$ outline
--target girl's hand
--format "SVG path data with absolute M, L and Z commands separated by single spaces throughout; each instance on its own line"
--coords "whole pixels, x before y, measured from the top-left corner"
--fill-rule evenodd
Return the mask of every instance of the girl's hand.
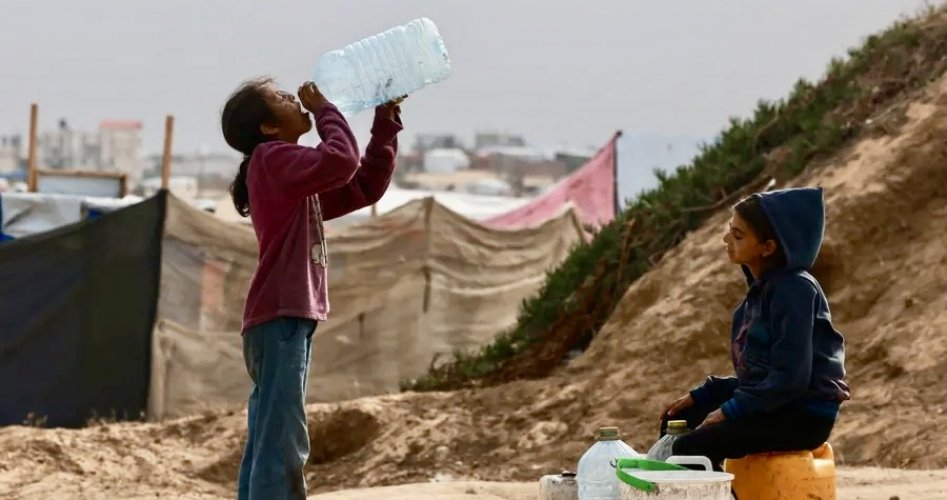
M 400 111 L 400 105 L 407 97 L 406 95 L 392 100 L 380 106 L 380 108 L 383 112 L 383 114 L 387 119 L 394 120 L 396 116 Z
M 692 406 L 694 403 L 693 399 L 689 393 L 666 405 L 666 406 L 658 420 L 662 419 L 666 416 L 671 417 L 683 410 Z
M 314 82 L 308 81 L 298 88 L 298 95 L 302 106 L 307 110 L 314 114 L 318 112 L 323 107 L 328 104 L 328 100 L 324 97 Z
M 725 415 L 720 408 L 710 413 L 706 418 L 696 429 L 700 429 L 705 427 L 722 423 L 726 420 Z

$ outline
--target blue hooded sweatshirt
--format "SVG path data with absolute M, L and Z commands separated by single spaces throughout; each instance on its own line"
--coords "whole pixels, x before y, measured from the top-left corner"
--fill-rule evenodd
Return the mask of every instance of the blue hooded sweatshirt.
M 695 402 L 705 403 L 732 395 L 720 408 L 730 422 L 751 415 L 760 415 L 796 404 L 813 413 L 835 419 L 841 402 L 850 398 L 845 380 L 843 336 L 833 327 L 828 302 L 818 282 L 808 271 L 814 263 L 822 243 L 824 231 L 824 204 L 821 188 L 797 188 L 757 194 L 761 207 L 772 225 L 786 259 L 786 266 L 768 271 L 757 280 L 744 266 L 749 288 L 747 295 L 734 312 L 731 335 L 731 356 L 737 376 L 728 378 L 710 377 L 703 385 L 690 392 Z

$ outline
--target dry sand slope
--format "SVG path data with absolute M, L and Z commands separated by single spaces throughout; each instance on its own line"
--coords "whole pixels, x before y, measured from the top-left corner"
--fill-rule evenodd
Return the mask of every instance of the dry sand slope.
M 436 476 L 495 481 L 532 481 L 544 474 L 572 466 L 590 442 L 590 434 L 597 425 L 619 424 L 630 444 L 641 451 L 653 441 L 658 408 L 711 372 L 728 373 L 727 340 L 730 311 L 745 290 L 739 271 L 725 261 L 719 239 L 727 214 L 719 212 L 632 286 L 586 354 L 546 379 L 451 393 L 405 394 L 310 407 L 313 447 L 310 480 L 318 491 L 427 481 Z M 866 136 L 837 156 L 815 166 L 793 184 L 824 185 L 828 204 L 828 239 L 817 272 L 829 294 L 837 326 L 847 336 L 849 378 L 855 399 L 846 405 L 832 440 L 841 462 L 852 465 L 922 468 L 947 468 L 947 416 L 944 412 L 947 395 L 947 224 L 947 78 L 941 78 L 905 106 L 888 110 L 877 121 L 898 124 L 887 132 Z M 164 423 L 99 425 L 78 431 L 0 428 L 0 498 L 222 498 L 230 495 L 242 447 L 244 416 L 233 412 L 208 414 Z M 879 485 L 898 480 L 904 498 L 947 498 L 944 473 L 860 470 L 845 473 L 845 498 L 888 498 Z M 367 493 L 338 493 L 324 498 L 370 498 Z M 420 489 L 403 495 L 423 499 Z M 491 498 L 489 492 L 466 498 Z

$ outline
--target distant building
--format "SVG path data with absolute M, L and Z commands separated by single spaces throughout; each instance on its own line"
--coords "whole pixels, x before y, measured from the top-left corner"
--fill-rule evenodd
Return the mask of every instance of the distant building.
M 128 186 L 135 186 L 142 178 L 145 165 L 142 158 L 142 124 L 138 121 L 103 121 L 96 132 L 79 131 L 71 129 L 65 120 L 60 120 L 56 129 L 39 133 L 37 139 L 37 164 L 38 168 L 55 170 L 59 169 L 112 172 L 116 171 L 127 174 Z
M 171 177 L 185 177 L 194 179 L 195 185 L 195 196 L 206 197 L 225 192 L 236 174 L 240 164 L 241 158 L 232 153 L 208 153 L 200 150 L 192 154 L 180 154 L 172 155 L 171 162 Z M 151 178 L 160 178 L 161 165 L 163 159 L 162 155 L 150 155 L 146 161 L 148 168 L 144 177 Z
M 470 159 L 464 151 L 456 148 L 448 149 L 433 149 L 426 152 L 423 157 L 423 167 L 425 172 L 448 173 L 467 169 L 470 165 Z
M 415 149 L 420 152 L 423 152 L 434 149 L 448 149 L 463 148 L 457 137 L 451 134 L 418 134 L 416 137 Z
M 198 152 L 191 154 L 173 154 L 171 160 L 171 169 L 172 175 L 177 175 L 199 177 L 209 177 L 216 176 L 233 178 L 238 169 L 242 158 L 230 153 L 209 153 Z M 160 172 L 161 163 L 163 159 L 162 155 L 150 155 L 146 162 L 149 166 L 149 173 L 157 176 Z
M 410 172 L 421 171 L 423 170 L 423 155 L 419 152 L 399 151 L 396 162 L 397 166 L 395 173 L 396 177 L 402 174 Z
M 138 121 L 105 121 L 100 124 L 99 133 L 99 170 L 116 170 L 128 174 L 130 185 L 137 185 L 142 177 L 144 166 L 142 159 L 142 124 Z
M 538 189 L 557 181 L 569 173 L 570 169 L 569 165 L 562 161 L 549 159 L 539 151 L 524 147 L 490 147 L 479 151 L 474 158 L 470 168 L 474 170 L 491 172 L 505 180 L 515 196 L 520 196 L 533 193 Z
M 100 157 L 99 138 L 98 134 L 72 130 L 64 119 L 60 119 L 57 129 L 39 133 L 37 139 L 37 167 L 46 169 L 96 170 L 100 170 Z
M 197 179 L 191 176 L 172 176 L 169 180 L 169 191 L 177 197 L 187 201 L 195 200 L 198 196 L 198 183 Z M 154 195 L 161 187 L 161 181 L 160 177 L 151 177 L 143 180 L 141 187 L 141 192 L 144 197 L 149 197 Z
M 555 154 L 555 160 L 564 164 L 567 165 L 568 172 L 571 173 L 578 169 L 590 160 L 594 156 L 594 152 L 589 153 L 582 151 L 560 151 Z
M 23 168 L 21 152 L 21 137 L 18 135 L 0 136 L 0 175 L 9 176 L 20 172 Z
M 502 132 L 479 132 L 475 134 L 475 149 L 479 150 L 487 148 L 502 147 L 526 147 L 526 142 L 523 136 L 504 133 Z

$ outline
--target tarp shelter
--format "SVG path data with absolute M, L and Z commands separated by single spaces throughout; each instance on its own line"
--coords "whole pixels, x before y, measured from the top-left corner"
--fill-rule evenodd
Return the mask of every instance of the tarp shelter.
M 60 222 L 83 216 L 83 220 L 0 244 L 0 377 L 1 422 L 20 423 L 31 411 L 53 425 L 80 425 L 92 415 L 136 418 L 146 407 L 151 418 L 188 414 L 207 406 L 244 405 L 250 387 L 242 356 L 240 331 L 244 298 L 257 262 L 257 243 L 249 225 L 229 223 L 163 192 L 160 196 L 118 210 L 106 203 L 71 202 Z M 329 236 L 331 316 L 316 332 L 310 376 L 310 401 L 330 401 L 397 391 L 400 380 L 423 374 L 436 357 L 485 344 L 515 323 L 520 303 L 542 285 L 547 271 L 560 263 L 583 235 L 576 213 L 567 208 L 537 227 L 513 231 L 492 230 L 447 208 L 431 197 L 415 201 Z M 19 212 L 52 223 L 44 214 L 58 210 L 38 202 L 28 210 Z M 59 199 L 44 202 L 62 208 Z
M 410 202 L 389 213 L 341 231 L 329 238 L 331 318 L 319 327 L 314 338 L 309 393 L 310 401 L 330 401 L 397 391 L 399 381 L 423 374 L 436 356 L 483 345 L 514 324 L 520 303 L 540 287 L 547 271 L 562 261 L 583 233 L 575 214 L 568 209 L 535 228 L 518 231 L 499 231 L 483 227 L 429 198 Z M 156 418 L 190 413 L 204 406 L 244 405 L 249 387 L 242 358 L 239 332 L 244 296 L 256 263 L 256 243 L 250 227 L 227 223 L 172 197 L 169 202 L 165 234 L 159 321 L 155 328 L 150 415 Z
M 596 228 L 609 222 L 616 216 L 618 205 L 616 186 L 617 170 L 617 161 L 616 146 L 621 133 L 616 133 L 613 137 L 594 157 L 572 174 L 558 182 L 551 190 L 521 206 L 483 221 L 484 226 L 500 229 L 515 229 L 533 227 L 554 216 L 570 204 L 574 206 L 582 223 Z
M 0 244 L 0 425 L 19 424 L 30 419 L 53 426 L 82 426 L 89 417 L 137 418 L 145 412 L 151 371 L 149 363 L 161 258 L 161 238 L 167 195 L 163 194 L 96 220 L 87 220 Z

